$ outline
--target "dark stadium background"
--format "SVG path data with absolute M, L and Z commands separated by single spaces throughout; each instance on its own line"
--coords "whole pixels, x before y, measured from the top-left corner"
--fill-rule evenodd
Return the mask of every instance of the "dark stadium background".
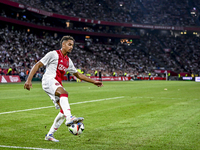
M 200 2 L 193 0 L 188 1 L 186 0 L 179 1 L 165 0 L 160 1 L 156 0 L 137 0 L 133 1 L 123 0 L 88 0 L 84 1 L 80 0 L 76 1 L 69 0 L 69 1 L 58 0 L 54 1 L 40 0 L 15 0 L 11 1 L 7 0 L 0 0 L 0 69 L 1 75 L 6 75 L 9 68 L 13 68 L 9 75 L 19 75 L 24 81 L 27 73 L 34 64 L 49 51 L 60 48 L 59 40 L 64 35 L 72 35 L 76 41 L 76 45 L 72 53 L 69 55 L 77 68 L 81 68 L 85 73 L 94 76 L 95 70 L 102 71 L 102 76 L 113 76 L 113 72 L 116 72 L 116 76 L 124 76 L 124 73 L 133 80 L 138 80 L 149 79 L 149 72 L 152 80 L 159 76 L 163 81 L 170 72 L 170 79 L 175 80 L 182 79 L 182 77 L 194 77 L 199 75 L 200 71 L 199 49 L 200 45 L 199 34 L 200 29 L 199 14 Z M 41 78 L 45 68 L 42 68 L 34 77 Z

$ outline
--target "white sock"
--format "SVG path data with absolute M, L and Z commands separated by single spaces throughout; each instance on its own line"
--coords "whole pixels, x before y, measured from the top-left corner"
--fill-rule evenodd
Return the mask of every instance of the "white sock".
M 48 136 L 50 134 L 54 134 L 64 121 L 65 119 L 65 115 L 60 111 L 56 117 L 53 123 L 53 124 L 50 129 L 48 133 Z
M 69 119 L 70 117 L 71 119 L 71 111 L 70 106 L 68 100 L 68 95 L 66 94 L 61 94 L 60 97 L 60 104 L 65 116 L 68 121 Z

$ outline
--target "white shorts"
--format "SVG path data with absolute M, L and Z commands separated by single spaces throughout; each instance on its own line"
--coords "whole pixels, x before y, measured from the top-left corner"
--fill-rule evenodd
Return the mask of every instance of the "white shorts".
M 63 87 L 57 80 L 53 78 L 48 78 L 50 79 L 43 79 L 42 82 L 42 86 L 43 90 L 47 93 L 53 102 L 56 108 L 56 109 L 60 109 L 59 104 L 58 106 L 57 102 L 60 98 L 57 96 L 55 96 L 55 93 L 58 87 Z

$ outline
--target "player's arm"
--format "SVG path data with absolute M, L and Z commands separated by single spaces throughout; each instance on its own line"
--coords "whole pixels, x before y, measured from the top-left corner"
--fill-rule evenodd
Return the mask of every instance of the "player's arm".
M 78 78 L 87 82 L 93 83 L 93 84 L 98 86 L 99 87 L 103 86 L 102 82 L 93 80 L 94 79 L 89 78 L 82 74 L 78 72 L 77 72 L 72 75 L 76 76 Z
M 30 90 L 30 86 L 32 89 L 32 83 L 31 82 L 34 75 L 38 70 L 40 68 L 43 66 L 44 66 L 42 62 L 41 63 L 40 61 L 36 63 L 32 68 L 26 81 L 24 85 L 24 89 Z

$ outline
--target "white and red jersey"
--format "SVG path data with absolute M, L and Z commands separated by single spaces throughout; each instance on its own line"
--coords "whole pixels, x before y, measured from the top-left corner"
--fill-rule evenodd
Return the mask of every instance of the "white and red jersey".
M 64 78 L 64 76 L 67 71 L 72 74 L 76 73 L 77 71 L 77 70 L 74 66 L 73 62 L 71 60 L 68 56 L 64 56 L 61 51 L 62 50 L 55 50 L 47 53 L 40 61 L 41 62 L 46 66 L 46 70 L 44 76 L 43 74 L 43 79 L 46 80 L 51 78 L 55 78 L 62 86 L 62 81 Z

